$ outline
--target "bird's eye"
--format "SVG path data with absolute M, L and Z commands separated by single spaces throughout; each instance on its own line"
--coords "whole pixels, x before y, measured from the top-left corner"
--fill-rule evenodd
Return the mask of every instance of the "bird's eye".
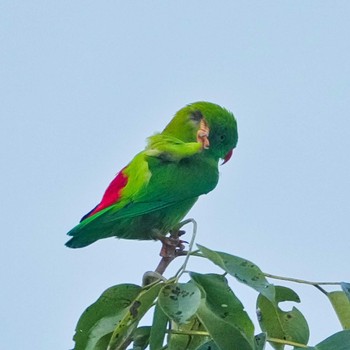
M 226 137 L 223 133 L 221 136 L 220 134 L 220 139 L 221 141 L 225 140 Z

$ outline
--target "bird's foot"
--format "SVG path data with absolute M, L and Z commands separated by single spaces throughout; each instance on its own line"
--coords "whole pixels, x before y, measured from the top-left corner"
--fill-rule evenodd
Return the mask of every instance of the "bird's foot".
M 189 253 L 192 249 L 194 241 L 196 235 L 197 225 L 196 221 L 193 219 L 188 219 L 181 222 L 175 227 L 170 232 L 170 236 L 163 236 L 160 231 L 154 230 L 152 234 L 152 238 L 158 240 L 162 241 L 162 247 L 160 252 L 161 260 L 158 265 L 155 271 L 158 275 L 156 276 L 163 275 L 167 267 L 176 257 L 181 256 L 186 256 L 184 266 L 185 267 L 187 263 L 189 257 Z M 185 225 L 189 223 L 192 223 L 194 228 L 191 240 L 189 244 L 189 251 L 186 252 L 184 243 L 189 243 L 179 238 L 186 233 L 185 231 L 180 229 Z
M 209 128 L 207 123 L 205 119 L 203 118 L 200 122 L 200 126 L 198 131 L 197 132 L 197 142 L 201 143 L 203 149 L 208 149 L 210 144 L 209 143 L 209 138 L 208 140 L 209 134 Z
M 169 236 L 163 236 L 158 232 L 154 232 L 153 236 L 162 242 L 162 247 L 160 252 L 161 260 L 155 271 L 157 274 L 162 275 L 166 269 L 169 264 L 178 256 L 182 256 L 187 254 L 184 243 L 188 243 L 179 238 L 186 232 L 179 229 L 175 229 L 171 231 Z
M 169 258 L 173 259 L 179 255 L 183 255 L 185 247 L 184 243 L 188 243 L 187 242 L 180 239 L 180 235 L 181 236 L 186 233 L 185 232 L 184 230 L 174 230 L 170 232 L 170 236 L 162 236 L 158 238 L 162 243 L 162 247 L 160 252 L 160 256 L 164 258 Z

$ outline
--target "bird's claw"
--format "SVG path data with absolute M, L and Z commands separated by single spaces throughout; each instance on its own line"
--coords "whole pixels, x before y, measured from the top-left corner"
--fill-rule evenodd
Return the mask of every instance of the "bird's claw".
M 160 236 L 156 237 L 162 242 L 162 247 L 159 255 L 165 258 L 174 258 L 178 256 L 183 254 L 185 247 L 184 243 L 189 243 L 187 242 L 178 238 L 186 233 L 185 232 L 184 230 L 174 230 L 170 232 L 170 236 L 166 237 L 164 236 Z
M 201 143 L 202 145 L 202 149 L 209 149 L 210 144 L 209 141 L 208 136 L 209 138 L 209 128 L 205 119 L 203 117 L 200 122 L 199 129 L 197 132 L 197 142 Z
M 185 247 L 186 246 L 182 243 L 186 243 L 186 242 L 173 237 L 164 237 L 161 239 L 162 245 L 162 247 L 160 252 L 160 256 L 167 258 L 174 258 L 179 255 L 181 255 L 182 254 L 180 252 L 184 251 Z
M 177 234 L 179 237 L 185 234 L 187 232 L 184 230 L 179 230 L 178 229 Z

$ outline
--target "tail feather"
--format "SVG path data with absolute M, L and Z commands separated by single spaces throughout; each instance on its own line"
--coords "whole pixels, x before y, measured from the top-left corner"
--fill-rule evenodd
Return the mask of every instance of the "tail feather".
M 94 239 L 86 240 L 88 239 L 81 237 L 83 236 L 77 236 L 72 238 L 64 244 L 66 245 L 64 246 L 75 249 L 76 248 L 82 248 L 87 246 L 95 242 L 98 239 Z

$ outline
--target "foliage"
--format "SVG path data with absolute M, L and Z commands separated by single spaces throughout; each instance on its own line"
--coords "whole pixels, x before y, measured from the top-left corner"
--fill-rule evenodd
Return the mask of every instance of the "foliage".
M 132 284 L 120 284 L 107 289 L 94 304 L 87 308 L 78 321 L 74 337 L 75 345 L 74 350 L 163 350 L 263 350 L 267 342 L 276 350 L 283 350 L 287 344 L 297 349 L 322 350 L 350 350 L 350 283 L 311 282 L 281 277 L 280 279 L 313 285 L 327 296 L 339 319 L 343 330 L 331 336 L 314 346 L 309 346 L 309 326 L 301 311 L 294 306 L 290 311 L 280 310 L 279 303 L 286 301 L 300 303 L 299 297 L 292 289 L 271 284 L 267 278 L 279 278 L 262 272 L 260 268 L 248 260 L 222 252 L 214 251 L 198 244 L 199 250 L 188 253 L 211 261 L 223 270 L 223 274 L 206 274 L 186 271 L 186 262 L 174 277 L 168 280 L 161 278 L 145 286 L 139 286 Z M 257 316 L 262 332 L 257 335 L 250 317 L 228 283 L 229 276 L 257 291 Z M 139 327 L 140 321 L 146 313 L 153 313 L 152 325 Z M 341 286 L 341 290 L 326 293 L 321 284 L 335 284 Z M 190 278 L 184 283 L 179 281 L 185 274 Z

